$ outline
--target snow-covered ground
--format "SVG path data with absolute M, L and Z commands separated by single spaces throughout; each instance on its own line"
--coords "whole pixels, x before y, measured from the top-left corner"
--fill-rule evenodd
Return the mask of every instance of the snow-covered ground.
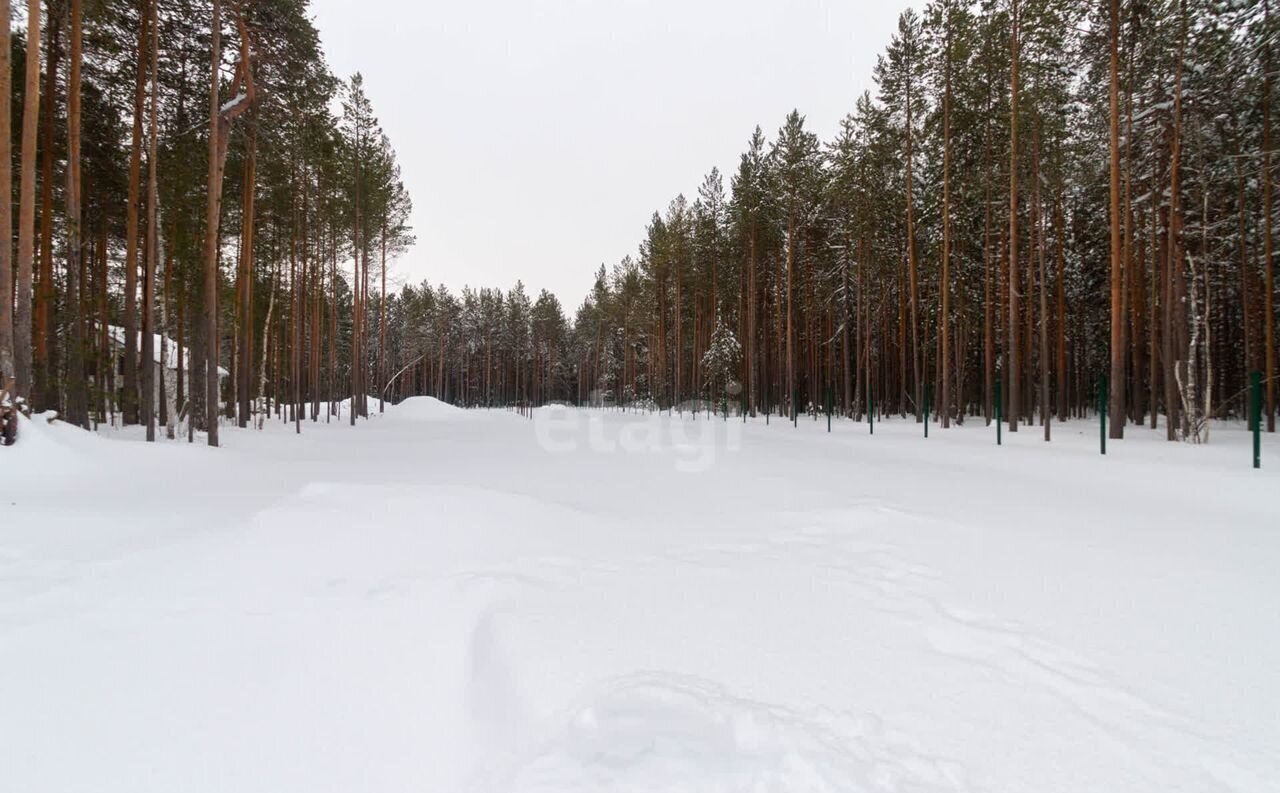
M 703 791 L 997 791 L 1011 793 L 1150 793 L 1280 790 L 1280 445 L 1268 437 L 1262 472 L 1251 470 L 1245 432 L 1217 428 L 1209 447 L 1169 444 L 1143 429 L 1098 456 L 1095 423 L 1057 425 L 1052 445 L 1026 427 L 999 447 L 980 421 L 924 439 L 914 422 L 859 423 L 728 421 L 543 408 L 531 419 L 502 411 L 461 411 L 418 398 L 364 423 L 223 431 L 224 448 L 135 442 L 136 432 L 104 438 L 56 425 L 25 424 L 21 443 L 0 455 L 0 791 L 237 793 Z

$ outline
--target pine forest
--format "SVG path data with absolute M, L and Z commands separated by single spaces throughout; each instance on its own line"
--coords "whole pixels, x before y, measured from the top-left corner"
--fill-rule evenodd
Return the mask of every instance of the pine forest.
M 463 406 L 582 404 L 668 408 L 723 402 L 750 413 L 923 417 L 927 404 L 941 423 L 1005 420 L 1010 431 L 1093 414 L 1104 400 L 1113 439 L 1129 425 L 1162 426 L 1170 439 L 1201 440 L 1211 419 L 1247 416 L 1252 373 L 1261 373 L 1266 431 L 1274 431 L 1276 412 L 1275 210 L 1272 119 L 1274 22 L 1268 0 L 937 1 L 903 13 L 872 74 L 875 89 L 859 97 L 831 140 L 820 139 L 798 109 L 773 127 L 750 130 L 736 172 L 707 172 L 694 196 L 678 195 L 648 219 L 638 251 L 596 271 L 587 299 L 575 310 L 544 289 L 398 285 L 394 264 L 412 250 L 411 201 L 359 74 L 343 80 L 329 72 L 304 0 L 47 0 L 8 13 L 0 103 L 1 178 L 14 185 L 0 210 L 11 243 L 0 248 L 0 373 L 16 402 L 81 425 L 132 424 L 217 445 L 219 422 L 333 421 L 340 400 L 355 400 L 348 421 L 408 396 L 426 394 Z

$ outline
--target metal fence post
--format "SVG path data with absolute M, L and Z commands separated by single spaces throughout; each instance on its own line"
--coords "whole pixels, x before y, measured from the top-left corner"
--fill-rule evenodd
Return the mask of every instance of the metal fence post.
M 1251 406 L 1252 442 L 1253 461 L 1252 465 L 1254 469 L 1261 469 L 1261 435 L 1262 413 L 1262 380 L 1260 372 L 1255 371 L 1251 375 Z
M 1107 432 L 1106 428 L 1107 416 L 1106 410 L 1107 406 L 1107 390 L 1108 386 L 1106 374 L 1099 378 L 1098 393 L 1098 406 L 1100 418 L 1100 446 L 1102 455 L 1106 455 L 1106 448 Z
M 927 383 L 924 388 L 924 417 L 924 437 L 928 439 L 929 429 L 930 407 L 931 391 L 930 387 Z
M 997 379 L 994 384 L 994 393 L 995 421 L 997 429 L 997 446 L 1002 445 L 1002 423 L 1003 419 L 1002 410 L 1002 384 L 1001 380 Z

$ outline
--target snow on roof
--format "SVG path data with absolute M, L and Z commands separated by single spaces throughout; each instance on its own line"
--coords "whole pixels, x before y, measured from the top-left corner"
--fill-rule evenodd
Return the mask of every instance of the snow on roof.
M 159 334 L 153 334 L 153 359 L 156 364 L 161 363 L 162 345 L 162 339 L 167 342 L 167 353 L 164 366 L 168 369 L 178 369 L 178 352 L 176 343 L 172 340 Z M 108 325 L 108 334 L 111 341 L 118 346 L 123 347 L 125 342 L 125 331 L 121 326 Z M 190 363 L 189 348 L 183 350 L 183 360 L 184 368 L 189 369 Z M 228 369 L 218 366 L 218 372 L 220 377 L 229 375 Z M 142 333 L 138 331 L 138 348 L 141 352 L 142 344 Z

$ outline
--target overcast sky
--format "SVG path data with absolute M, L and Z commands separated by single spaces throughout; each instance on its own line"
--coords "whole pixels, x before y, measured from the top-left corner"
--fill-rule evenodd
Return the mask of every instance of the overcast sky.
M 417 245 L 395 264 L 396 280 L 509 288 L 520 278 L 533 296 L 543 287 L 557 293 L 570 316 L 588 291 L 595 268 L 635 253 L 650 215 L 682 192 L 692 200 L 704 174 L 715 165 L 725 174 L 725 187 L 756 124 L 772 139 L 788 111 L 797 107 L 821 138 L 829 140 L 862 91 L 870 88 L 873 63 L 887 43 L 906 0 L 512 0 L 441 2 L 409 0 L 313 0 L 313 11 L 332 70 L 341 77 L 361 70 L 378 118 L 395 146 L 413 202 Z

